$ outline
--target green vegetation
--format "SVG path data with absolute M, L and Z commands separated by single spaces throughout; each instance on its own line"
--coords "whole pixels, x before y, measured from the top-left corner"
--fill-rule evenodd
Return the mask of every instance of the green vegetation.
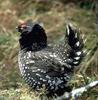
M 71 83 L 74 87 L 74 88 L 82 86 L 94 80 L 98 79 L 98 34 L 96 31 L 96 17 L 94 11 L 95 3 L 93 3 L 93 0 L 89 0 L 91 1 L 87 3 L 84 2 L 73 0 L 75 3 L 69 2 L 66 0 L 48 0 L 46 1 L 42 0 L 42 1 L 38 0 L 32 1 L 34 0 L 21 0 L 23 1 L 17 0 L 0 0 L 0 100 L 39 100 L 39 98 L 38 94 L 35 95 L 28 87 L 22 79 L 19 71 L 17 59 L 19 47 L 18 41 L 19 37 L 19 34 L 17 33 L 15 28 L 18 24 L 20 20 L 28 20 L 30 19 L 34 21 L 37 21 L 43 24 L 46 30 L 50 42 L 55 42 L 52 40 L 57 40 L 60 38 L 62 38 L 65 32 L 65 24 L 69 21 L 70 21 L 78 27 L 80 27 L 81 30 L 84 35 L 84 38 L 88 38 L 85 44 L 85 47 L 90 54 L 85 57 L 83 62 L 81 65 L 81 67 L 75 76 L 71 81 Z M 82 96 L 79 100 L 98 100 L 98 88 L 95 88 Z

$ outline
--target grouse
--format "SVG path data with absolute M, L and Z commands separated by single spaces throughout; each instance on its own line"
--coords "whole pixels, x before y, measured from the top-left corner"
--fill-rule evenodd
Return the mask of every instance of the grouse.
M 39 23 L 27 22 L 19 25 L 18 25 L 17 29 L 19 33 L 20 31 L 20 36 L 19 41 L 20 47 L 18 59 L 20 71 L 22 75 L 23 78 L 27 83 L 33 90 L 38 91 L 43 88 L 46 90 L 46 94 L 49 96 L 57 95 L 60 96 L 64 94 L 64 92 L 70 92 L 71 90 L 70 86 L 68 84 L 74 72 L 75 67 L 79 65 L 83 57 L 83 41 L 79 34 L 79 30 L 78 32 L 71 24 L 67 24 L 66 27 L 66 33 L 64 39 L 60 43 L 56 44 L 55 43 L 50 45 L 49 44 L 47 41 L 47 38 L 46 33 L 44 29 Z

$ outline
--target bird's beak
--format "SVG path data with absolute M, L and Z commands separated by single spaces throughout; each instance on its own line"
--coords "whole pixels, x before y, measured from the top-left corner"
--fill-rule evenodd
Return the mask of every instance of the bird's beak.
M 18 30 L 18 27 L 16 27 L 16 30 Z
M 16 29 L 20 34 L 22 31 L 20 27 L 18 26 L 17 25 Z

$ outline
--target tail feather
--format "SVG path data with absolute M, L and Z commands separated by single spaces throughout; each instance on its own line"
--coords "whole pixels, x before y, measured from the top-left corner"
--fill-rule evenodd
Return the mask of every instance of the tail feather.
M 83 49 L 82 51 L 83 47 L 83 41 L 81 37 L 79 36 L 78 31 L 75 31 L 77 30 L 73 28 L 72 25 L 68 24 L 66 27 L 66 34 L 68 45 L 69 45 L 71 49 L 71 50 L 67 52 L 69 52 L 69 56 L 68 59 L 71 59 L 71 62 L 68 63 L 71 65 L 75 65 L 75 66 L 79 65 L 83 57 Z

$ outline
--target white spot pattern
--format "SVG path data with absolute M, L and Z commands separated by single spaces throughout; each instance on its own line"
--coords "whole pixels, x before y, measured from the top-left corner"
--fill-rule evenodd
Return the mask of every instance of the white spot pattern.
M 78 57 L 74 57 L 75 60 L 79 60 L 80 59 L 79 55 Z
M 80 44 L 79 40 L 77 43 L 76 41 L 76 46 L 79 46 Z
M 81 56 L 81 51 L 79 51 L 75 53 L 79 56 L 80 54 Z

